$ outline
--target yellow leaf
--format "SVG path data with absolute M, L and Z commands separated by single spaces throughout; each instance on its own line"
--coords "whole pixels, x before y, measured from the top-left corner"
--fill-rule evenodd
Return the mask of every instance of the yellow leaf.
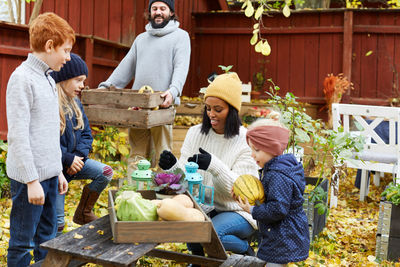
M 94 248 L 90 246 L 89 246 L 87 246 L 82 249 L 86 250 L 90 250 Z
M 258 39 L 258 34 L 256 33 L 254 34 L 253 35 L 250 41 L 251 46 L 252 45 L 256 44 L 256 43 Z
M 74 238 L 75 239 L 81 239 L 84 237 L 82 235 L 75 233 Z
M 118 150 L 121 155 L 128 155 L 129 153 L 129 149 L 125 146 L 120 146 L 119 145 Z
M 254 16 L 257 21 L 261 16 L 262 15 L 264 10 L 263 5 L 260 5 L 257 9 Z
M 255 49 L 255 51 L 259 53 L 261 52 L 262 40 L 261 40 L 256 44 Z
M 271 51 L 271 48 L 267 40 L 263 43 L 261 50 L 261 53 L 265 56 L 266 56 L 270 55 Z
M 103 230 L 99 230 L 96 232 L 100 235 L 104 235 L 104 231 Z
M 120 132 L 119 135 L 120 137 L 124 137 L 124 138 L 128 136 L 129 135 L 125 132 Z
M 128 251 L 127 254 L 132 255 L 134 255 L 134 253 L 130 251 Z
M 96 228 L 92 225 L 89 225 L 89 229 L 91 229 Z
M 259 29 L 254 29 L 253 32 L 253 34 L 255 34 L 259 32 Z
M 253 29 L 258 29 L 259 27 L 259 23 L 257 23 L 253 25 Z
M 286 4 L 283 9 L 283 11 L 282 11 L 284 16 L 287 17 L 289 17 L 291 13 L 290 10 L 289 6 Z
M 245 14 L 247 17 L 251 17 L 254 13 L 254 9 L 252 3 L 251 5 L 251 1 L 247 6 L 245 10 Z
M 365 56 L 369 56 L 374 52 L 370 50 L 371 51 L 368 51 L 365 55 Z

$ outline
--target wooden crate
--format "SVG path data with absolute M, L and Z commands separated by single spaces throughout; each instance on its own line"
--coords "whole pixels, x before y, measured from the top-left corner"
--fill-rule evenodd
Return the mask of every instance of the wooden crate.
M 314 206 L 318 203 L 311 202 L 309 199 L 309 193 L 305 193 L 303 196 L 304 198 L 303 209 L 307 215 L 309 228 L 309 233 L 310 241 L 313 241 L 315 237 L 322 231 L 326 224 L 326 213 L 322 214 L 323 215 L 318 214 L 318 209 Z M 329 181 L 327 179 L 323 179 L 318 186 L 322 188 L 326 192 L 328 192 L 329 185 Z M 305 177 L 306 181 L 306 185 L 315 185 L 319 178 L 309 177 Z
M 379 209 L 379 216 L 377 229 L 376 244 L 376 257 L 382 260 L 386 260 L 397 261 L 400 257 L 400 206 L 393 205 L 391 202 L 385 201 L 381 201 Z
M 147 221 L 143 222 L 137 221 L 118 221 L 116 215 L 114 204 L 115 194 L 118 190 L 109 190 L 108 207 L 113 238 L 113 243 L 152 243 L 175 242 L 184 242 L 207 243 L 211 242 L 211 235 L 212 223 L 208 216 L 204 213 L 197 203 L 187 191 L 186 193 L 192 200 L 196 209 L 199 209 L 207 219 L 203 222 L 175 221 Z M 139 191 L 145 199 L 156 199 L 155 191 L 151 190 L 142 190 L 144 191 Z
M 162 92 L 148 93 L 140 93 L 136 90 L 128 89 L 120 89 L 112 88 L 110 89 L 89 89 L 83 90 L 81 100 L 86 114 L 91 124 L 106 125 L 111 125 L 119 127 L 131 127 L 147 129 L 156 126 L 168 124 L 173 124 L 174 120 L 174 108 L 161 109 L 153 110 L 163 103 L 163 99 L 161 96 Z M 139 107 L 141 110 L 127 110 L 131 107 Z

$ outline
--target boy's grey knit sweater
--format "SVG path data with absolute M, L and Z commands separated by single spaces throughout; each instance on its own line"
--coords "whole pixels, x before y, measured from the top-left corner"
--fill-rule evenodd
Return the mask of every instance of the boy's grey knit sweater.
M 169 89 L 175 101 L 175 104 L 180 104 L 180 96 L 187 76 L 190 59 L 190 39 L 187 32 L 179 28 L 179 22 L 172 20 L 163 28 L 157 29 L 153 29 L 150 23 L 146 25 L 146 31 L 137 36 L 130 50 L 109 78 L 104 82 L 100 83 L 99 87 L 108 87 L 112 84 L 118 88 L 124 88 L 134 77 L 133 89 L 137 90 L 145 85 L 149 85 L 156 91 L 165 91 Z
M 8 137 L 7 174 L 10 178 L 22 183 L 27 183 L 37 179 L 41 182 L 45 180 L 59 175 L 62 171 L 60 141 L 60 124 L 57 92 L 54 81 L 49 74 L 50 70 L 49 66 L 41 60 L 32 54 L 29 54 L 27 60 L 22 63 L 12 74 L 7 85 L 6 100 L 8 131 Z

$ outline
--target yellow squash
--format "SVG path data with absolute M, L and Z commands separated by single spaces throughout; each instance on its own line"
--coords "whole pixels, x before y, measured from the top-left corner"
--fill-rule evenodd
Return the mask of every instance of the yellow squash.
M 254 176 L 245 174 L 246 175 L 242 175 L 237 178 L 233 185 L 233 190 L 235 195 L 241 197 L 243 201 L 245 196 L 248 200 L 250 205 L 258 205 L 262 204 L 265 200 L 264 190 L 262 184 L 260 180 Z

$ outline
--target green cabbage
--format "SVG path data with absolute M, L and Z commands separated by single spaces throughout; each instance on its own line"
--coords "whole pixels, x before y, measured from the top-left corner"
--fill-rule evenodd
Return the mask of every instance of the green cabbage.
M 115 208 L 117 213 L 117 217 L 119 221 L 156 221 L 158 218 L 157 211 L 157 207 L 154 203 L 149 200 L 143 198 L 140 193 L 132 191 L 123 191 L 115 200 Z

